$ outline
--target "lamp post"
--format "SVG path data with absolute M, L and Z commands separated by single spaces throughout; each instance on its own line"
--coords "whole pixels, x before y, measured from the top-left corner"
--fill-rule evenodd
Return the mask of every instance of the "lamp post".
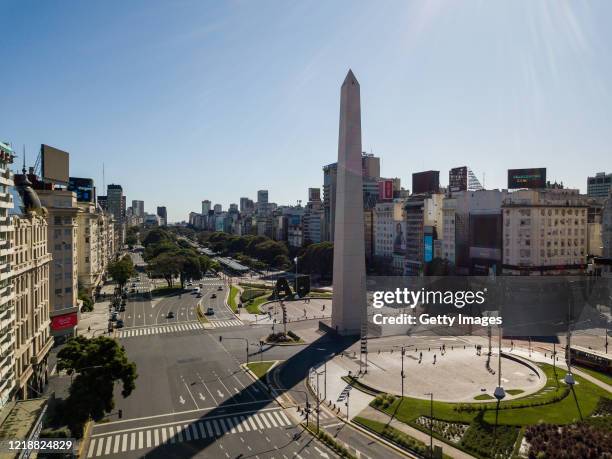
M 433 392 L 429 392 L 431 393 L 426 393 L 423 395 L 430 396 L 430 457 L 433 458 Z
M 297 296 L 298 288 L 298 280 L 297 282 L 298 274 L 298 259 L 297 255 L 294 259 L 295 267 L 295 293 Z
M 327 383 L 326 385 L 327 367 L 327 358 L 325 358 L 324 363 L 324 399 L 326 399 L 326 391 Z M 326 349 L 322 348 L 318 348 L 315 350 L 320 351 L 326 351 Z
M 227 337 L 224 339 L 229 340 L 241 340 L 245 341 L 246 345 L 246 363 L 248 366 L 249 362 L 249 343 L 247 339 L 246 338 L 236 337 Z M 223 337 L 221 334 L 219 337 L 219 342 L 222 342 L 224 338 Z

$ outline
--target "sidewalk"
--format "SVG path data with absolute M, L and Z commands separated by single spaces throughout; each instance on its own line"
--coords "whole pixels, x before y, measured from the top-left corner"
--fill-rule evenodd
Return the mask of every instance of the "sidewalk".
M 395 419 L 391 420 L 390 416 L 375 409 L 369 406 L 359 414 L 359 415 L 365 418 L 387 424 L 396 429 L 428 445 L 430 444 L 430 436 L 423 432 L 399 421 Z M 472 459 L 474 457 L 446 443 L 434 438 L 433 443 L 434 446 L 440 446 L 444 453 L 456 459 Z
M 115 284 L 107 284 L 102 287 L 101 292 L 105 294 L 107 299 L 94 303 L 94 310 L 90 312 L 84 312 L 80 314 L 77 330 L 78 335 L 81 335 L 90 338 L 107 334 L 108 329 L 109 311 L 110 300 L 115 288 Z

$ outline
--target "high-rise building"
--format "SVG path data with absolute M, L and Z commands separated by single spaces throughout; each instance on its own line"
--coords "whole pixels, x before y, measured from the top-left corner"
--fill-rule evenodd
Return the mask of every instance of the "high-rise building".
M 0 408 L 4 406 L 11 397 L 13 393 L 16 381 L 14 363 L 15 334 L 13 333 L 14 323 L 14 314 L 12 308 L 15 292 L 12 284 L 13 272 L 11 261 L 13 249 L 11 242 L 14 230 L 12 220 L 9 216 L 9 211 L 13 206 L 13 199 L 9 189 L 14 185 L 10 167 L 14 159 L 14 152 L 8 144 L 0 142 L 0 344 Z
M 241 197 L 240 200 L 240 212 L 244 214 L 248 214 L 253 213 L 255 208 L 254 204 L 252 200 L 246 197 Z
M 140 200 L 132 200 L 132 215 L 135 217 L 144 217 L 144 201 Z
M 337 162 L 323 167 L 323 186 L 324 236 L 324 240 L 333 241 L 334 237 L 336 197 L 337 179 Z M 362 153 L 361 157 L 362 181 L 362 185 L 364 200 L 369 195 L 378 197 L 378 183 L 380 179 L 380 158 L 372 154 Z
M 609 192 L 612 188 L 612 173 L 599 172 L 593 177 L 588 177 L 587 182 L 587 195 L 590 197 L 607 198 Z
M 257 203 L 258 205 L 263 204 L 267 204 L 268 202 L 268 190 L 258 190 L 257 193 Z
M 13 275 L 12 284 L 14 292 L 13 306 L 15 338 L 15 357 L 16 399 L 38 398 L 48 382 L 48 356 L 54 340 L 50 335 L 49 283 L 51 256 L 48 252 L 46 211 L 43 207 L 27 176 L 24 165 L 23 173 L 15 176 L 14 208 L 11 213 L 14 230 L 11 241 L 13 249 Z
M 202 212 L 200 212 L 204 215 L 208 215 L 208 214 L 212 209 L 210 200 L 203 200 L 201 204 L 202 204 Z
M 439 193 L 431 194 L 416 194 L 407 199 L 404 205 L 405 235 L 405 258 L 404 275 L 420 275 L 424 270 L 425 264 L 433 260 L 436 255 L 436 248 L 443 233 L 443 203 L 444 195 Z M 443 248 L 439 247 L 439 253 Z
M 214 214 L 221 214 L 222 212 L 222 205 L 220 204 L 215 204 L 213 208 L 214 212 Z
M 167 216 L 167 208 L 164 206 L 158 206 L 157 209 L 157 214 L 160 218 L 160 225 L 165 227 L 168 223 Z
M 107 187 L 107 203 L 108 211 L 112 214 L 116 221 L 123 222 L 125 215 L 125 206 L 123 198 L 123 193 L 122 186 L 117 184 L 109 184 Z

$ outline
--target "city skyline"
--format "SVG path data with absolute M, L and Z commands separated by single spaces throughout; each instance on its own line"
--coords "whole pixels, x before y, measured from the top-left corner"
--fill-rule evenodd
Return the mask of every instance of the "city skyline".
M 606 170 L 612 136 L 605 122 L 612 117 L 611 67 L 608 59 L 611 36 L 604 23 L 611 7 L 603 3 L 552 8 L 520 2 L 509 5 L 445 5 L 434 2 L 394 3 L 383 9 L 363 2 L 350 9 L 343 3 L 309 8 L 303 5 L 261 4 L 222 5 L 186 3 L 179 9 L 157 2 L 131 3 L 118 15 L 111 5 L 66 3 L 54 6 L 24 2 L 2 5 L 2 15 L 16 26 L 0 47 L 14 69 L 0 76 L 7 106 L 0 117 L 5 137 L 19 154 L 25 143 L 28 162 L 33 163 L 39 144 L 46 143 L 71 152 L 71 176 L 95 178 L 99 196 L 102 191 L 102 163 L 106 170 L 106 184 L 121 183 L 129 200 L 143 200 L 150 213 L 159 205 L 167 206 L 170 221 L 184 221 L 190 211 L 197 211 L 203 198 L 227 207 L 244 196 L 254 199 L 258 189 L 269 189 L 270 201 L 288 205 L 305 199 L 308 187 L 322 187 L 322 166 L 333 162 L 336 154 L 338 85 L 351 67 L 362 85 L 364 149 L 381 157 L 381 176 L 398 176 L 409 189 L 412 172 L 440 169 L 444 185 L 449 168 L 468 164 L 488 188 L 504 188 L 508 168 L 547 167 L 549 179 L 586 193 L 586 178 Z

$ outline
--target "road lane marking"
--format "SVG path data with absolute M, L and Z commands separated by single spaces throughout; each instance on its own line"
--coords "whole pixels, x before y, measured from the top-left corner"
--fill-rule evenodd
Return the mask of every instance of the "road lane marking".
M 111 447 L 112 441 L 112 437 L 108 437 L 106 442 L 106 446 L 104 454 L 106 455 L 110 454 Z
M 121 437 L 120 435 L 114 435 L 114 441 L 113 454 L 114 454 L 118 453 L 120 445 L 120 441 Z
M 91 440 L 88 452 L 88 456 L 89 458 L 93 457 L 93 453 L 95 449 L 95 446 L 97 439 L 91 439 Z
M 128 435 L 126 432 L 122 437 L 122 446 L 121 451 L 124 452 L 127 450 L 128 442 Z

